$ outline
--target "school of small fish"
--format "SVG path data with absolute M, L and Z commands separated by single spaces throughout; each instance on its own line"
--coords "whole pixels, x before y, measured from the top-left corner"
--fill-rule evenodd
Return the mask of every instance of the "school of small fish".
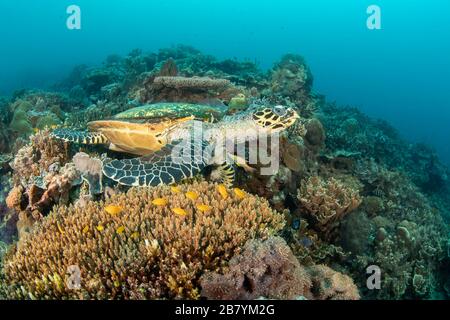
M 123 212 L 124 208 L 118 205 L 111 204 L 104 207 L 104 211 L 113 216 L 117 215 Z M 223 199 L 229 199 L 229 192 L 224 184 L 217 185 L 217 190 L 220 195 Z M 208 204 L 200 203 L 195 204 L 195 208 L 202 213 L 206 213 L 212 210 L 214 208 Z M 162 197 L 153 199 L 151 203 L 155 206 L 166 206 L 169 202 L 167 198 Z M 175 207 L 170 210 L 176 215 L 182 217 L 186 216 L 188 213 L 186 210 L 180 207 Z M 185 192 L 186 199 L 187 198 L 195 202 L 199 198 L 199 194 L 193 191 L 189 191 Z M 236 197 L 241 200 L 245 198 L 246 192 L 238 188 L 234 188 L 233 191 Z M 172 193 L 181 193 L 181 189 L 177 186 L 170 186 Z M 122 225 L 116 229 L 116 233 L 120 235 L 125 232 L 125 227 Z M 97 231 L 102 232 L 105 228 L 103 224 L 98 224 L 95 228 Z M 136 240 L 139 238 L 139 232 L 133 232 L 130 237 Z M 84 234 L 88 233 L 90 229 L 89 226 L 85 226 L 82 231 L 83 235 Z M 57 222 L 57 227 L 61 234 L 65 234 L 62 228 Z

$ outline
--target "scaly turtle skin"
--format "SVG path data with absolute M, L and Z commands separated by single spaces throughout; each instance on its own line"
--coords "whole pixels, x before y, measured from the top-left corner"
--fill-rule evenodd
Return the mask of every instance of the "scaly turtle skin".
M 108 161 L 104 163 L 103 172 L 107 177 L 123 185 L 136 186 L 155 186 L 163 184 L 173 184 L 196 175 L 209 165 L 217 165 L 222 179 L 226 184 L 231 185 L 234 180 L 234 167 L 231 161 L 238 162 L 247 170 L 252 170 L 246 163 L 246 159 L 238 159 L 234 154 L 234 146 L 259 139 L 259 134 L 274 135 L 292 126 L 300 116 L 292 109 L 278 106 L 273 108 L 265 108 L 258 110 L 225 117 L 219 123 L 204 123 L 193 120 L 186 122 L 174 127 L 166 133 L 165 137 L 168 142 L 161 150 L 141 158 Z M 232 150 L 220 150 L 215 155 L 217 145 L 231 146 Z M 226 153 L 226 159 L 221 159 L 219 154 L 223 151 Z
M 214 118 L 219 119 L 227 112 L 224 108 L 205 105 L 182 103 L 156 103 L 133 108 L 116 115 L 110 120 L 95 121 L 88 123 L 87 127 L 88 131 L 78 131 L 62 128 L 54 131 L 53 136 L 68 142 L 91 145 L 98 144 L 107 144 L 110 150 L 138 155 L 142 156 L 159 150 L 168 143 L 164 137 L 165 132 L 183 122 L 194 119 L 202 119 Z

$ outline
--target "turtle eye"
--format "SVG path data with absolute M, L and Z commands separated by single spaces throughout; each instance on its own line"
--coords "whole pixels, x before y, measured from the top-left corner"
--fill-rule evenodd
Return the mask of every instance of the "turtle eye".
M 286 116 L 287 112 L 288 114 L 288 109 L 286 107 L 279 105 L 274 107 L 273 108 L 273 112 L 279 116 L 282 117 Z

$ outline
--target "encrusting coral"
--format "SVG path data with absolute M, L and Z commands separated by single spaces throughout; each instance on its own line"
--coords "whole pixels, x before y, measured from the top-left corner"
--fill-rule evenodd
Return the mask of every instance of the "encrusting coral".
M 316 265 L 305 268 L 299 262 L 283 239 L 279 237 L 271 237 L 265 241 L 257 240 L 251 240 L 247 242 L 242 252 L 231 259 L 228 270 L 223 274 L 209 272 L 201 277 L 202 295 L 210 299 L 223 299 L 227 300 L 234 299 L 254 299 L 262 297 L 272 299 L 295 299 L 301 296 L 308 299 L 331 300 L 359 300 L 358 290 L 351 278 L 322 265 Z
M 44 215 L 50 211 L 54 204 L 64 204 L 69 202 L 69 192 L 72 186 L 80 183 L 80 179 L 79 174 L 75 167 L 72 163 L 68 163 L 69 159 L 69 153 L 68 146 L 64 143 L 51 138 L 49 130 L 43 130 L 30 137 L 30 142 L 18 151 L 11 165 L 13 172 L 12 176 L 13 186 L 5 202 L 9 208 L 14 209 L 19 219 L 17 225 L 20 236 L 28 232 L 35 221 L 41 219 Z
M 217 102 L 224 101 L 229 101 L 241 91 L 228 80 L 224 79 L 216 79 L 208 77 L 193 77 L 171 76 L 151 76 L 143 82 L 143 88 L 139 89 L 136 93 L 137 98 L 142 102 L 156 102 L 165 101 L 176 102 L 178 101 L 196 103 L 216 100 Z
M 19 137 L 26 138 L 38 130 L 42 130 L 56 126 L 61 124 L 64 117 L 64 113 L 61 109 L 66 107 L 67 103 L 61 95 L 36 91 L 29 91 L 19 96 L 15 101 L 10 104 L 9 109 L 12 114 L 12 118 L 9 125 L 10 130 L 14 133 L 15 137 Z
M 48 172 L 50 167 L 55 164 L 62 166 L 69 161 L 68 147 L 62 142 L 51 138 L 49 130 L 43 130 L 30 137 L 30 143 L 19 150 L 13 161 L 12 166 L 14 170 L 14 180 L 16 184 L 20 183 L 26 187 L 34 182 L 34 178 L 40 176 L 44 170 Z
M 243 299 L 247 300 L 262 297 L 277 299 L 293 299 L 297 296 L 306 296 L 311 285 L 311 281 L 306 273 L 283 239 L 279 237 L 272 237 L 265 241 L 255 240 L 248 241 L 243 249 L 242 253 L 232 258 L 229 264 L 229 268 L 223 275 L 218 273 L 212 272 L 207 273 L 201 277 L 202 296 L 212 299 L 228 300 Z
M 324 265 L 316 265 L 307 269 L 312 280 L 312 292 L 316 299 L 323 300 L 357 300 L 360 296 L 357 288 L 350 277 L 341 273 L 335 271 L 329 267 Z
M 206 271 L 220 271 L 226 261 L 239 252 L 248 239 L 266 238 L 280 231 L 284 225 L 284 216 L 272 210 L 264 199 L 248 194 L 244 194 L 205 182 L 196 182 L 190 184 L 173 187 L 167 186 L 139 189 L 131 189 L 127 192 L 114 195 L 106 202 L 87 202 L 83 208 L 62 206 L 57 208 L 37 226 L 35 230 L 18 244 L 16 250 L 5 262 L 3 270 L 7 295 L 11 298 L 57 298 L 100 299 L 123 298 L 129 299 L 156 298 L 199 298 L 199 277 Z M 81 275 L 80 287 L 75 291 L 66 286 L 68 268 L 79 268 Z

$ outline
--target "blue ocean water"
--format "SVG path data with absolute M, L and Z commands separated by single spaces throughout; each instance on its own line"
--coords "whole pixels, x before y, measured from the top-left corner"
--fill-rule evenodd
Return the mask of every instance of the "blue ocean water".
M 387 119 L 407 138 L 434 146 L 444 161 L 450 164 L 450 95 L 450 2 L 446 0 L 396 0 L 349 0 L 345 1 L 325 0 L 240 0 L 135 0 L 126 2 L 118 0 L 1 0 L 0 8 L 0 94 L 8 94 L 23 87 L 45 87 L 62 78 L 77 64 L 99 64 L 109 53 L 125 54 L 135 48 L 152 51 L 179 43 L 191 45 L 207 53 L 223 58 L 247 59 L 258 62 L 262 68 L 268 68 L 286 52 L 302 54 L 311 68 L 315 78 L 315 90 L 342 105 L 355 105 L 371 116 Z M 67 30 L 66 25 L 66 8 L 73 4 L 80 6 L 82 14 L 82 30 Z M 382 30 L 368 30 L 366 26 L 367 6 L 377 4 L 382 12 Z

